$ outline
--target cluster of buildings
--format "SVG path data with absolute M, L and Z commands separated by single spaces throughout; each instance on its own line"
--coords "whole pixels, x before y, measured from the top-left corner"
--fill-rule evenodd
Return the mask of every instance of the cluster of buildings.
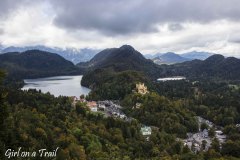
M 83 98 L 71 97 L 73 106 L 75 106 L 77 102 L 82 102 L 86 103 L 86 106 L 91 110 L 89 111 L 96 112 L 100 112 L 104 114 L 107 117 L 111 116 L 112 117 L 117 117 L 126 120 L 130 121 L 132 119 L 130 118 L 129 118 L 121 111 L 122 107 L 118 104 L 117 103 L 119 102 L 114 102 L 109 100 L 101 101 L 88 101 Z
M 88 101 L 87 103 L 87 107 L 93 112 L 97 112 L 98 110 L 98 105 L 96 101 Z
M 201 150 L 206 151 L 211 147 L 212 139 L 213 138 L 209 137 L 209 129 L 207 129 L 201 130 L 200 127 L 203 123 L 207 124 L 209 128 L 215 127 L 213 128 L 216 129 L 217 129 L 213 123 L 208 120 L 204 119 L 201 117 L 197 117 L 199 126 L 199 132 L 195 133 L 187 133 L 187 139 L 184 139 L 183 141 L 184 145 L 188 146 L 192 151 L 196 153 L 197 152 Z M 215 136 L 218 140 L 221 147 L 221 144 L 225 142 L 226 138 L 226 137 L 221 130 L 216 130 L 215 132 Z M 203 147 L 203 142 L 205 142 L 205 148 L 201 148 Z
M 210 148 L 211 144 L 211 139 L 208 135 L 208 131 L 209 130 L 205 129 L 204 130 L 197 133 L 187 133 L 187 139 L 183 140 L 184 144 L 185 145 L 194 152 L 200 151 L 202 148 L 204 151 L 206 151 Z M 205 143 L 205 148 L 203 149 L 202 146 L 203 141 L 205 141 L 206 145 Z
M 77 102 L 82 102 L 86 103 L 86 106 L 93 112 L 99 112 L 103 113 L 106 117 L 114 117 L 122 119 L 126 121 L 130 121 L 133 119 L 131 118 L 126 116 L 122 111 L 122 107 L 118 104 L 120 102 L 108 100 L 102 101 L 88 101 L 82 96 L 78 97 L 74 96 L 72 98 L 71 96 L 73 106 L 75 107 Z M 135 92 L 144 95 L 150 92 L 148 90 L 144 83 L 137 83 L 136 86 Z M 141 130 L 142 135 L 146 137 L 146 140 L 149 140 L 149 136 L 151 135 L 152 131 L 151 127 L 147 126 L 144 125 L 141 129 L 140 132 Z M 137 103 L 136 106 L 136 108 L 140 108 L 141 104 L 142 103 Z
M 108 100 L 104 100 L 106 101 L 98 101 L 98 105 L 100 109 L 101 107 L 101 111 L 104 112 L 106 116 L 109 116 L 119 118 L 126 120 L 130 120 L 122 111 L 121 109 L 123 108 L 118 104 L 117 104 L 118 102 L 113 103 L 115 102 Z

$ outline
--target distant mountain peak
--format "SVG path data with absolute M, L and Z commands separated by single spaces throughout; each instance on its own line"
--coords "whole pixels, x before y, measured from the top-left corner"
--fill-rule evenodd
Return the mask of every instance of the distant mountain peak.
M 162 64 L 170 64 L 179 63 L 191 60 L 183 57 L 182 57 L 179 55 L 175 53 L 171 52 L 167 52 L 167 53 L 160 55 L 152 59 L 154 63 L 161 65 Z
M 68 61 L 59 55 L 57 54 L 39 50 L 26 50 L 28 51 L 20 52 L 11 52 L 5 53 L 0 55 L 0 68 L 4 69 L 8 72 L 8 76 L 16 78 L 30 78 L 60 75 L 66 74 L 79 73 L 78 69 L 76 68 L 72 62 Z
M 128 45 L 124 45 L 119 48 L 116 48 L 106 49 L 100 52 L 92 58 L 89 62 L 81 63 L 77 64 L 77 66 L 83 69 L 93 70 L 98 69 L 106 68 L 110 68 L 116 71 L 134 70 L 137 71 L 146 71 L 146 68 L 153 68 L 150 70 L 155 71 L 155 68 L 157 68 L 157 65 L 155 64 L 150 60 L 145 59 L 143 55 L 132 47 L 133 46 Z
M 216 55 L 213 55 L 207 58 L 205 61 L 210 62 L 210 61 L 212 62 L 216 61 L 215 62 L 217 61 L 221 61 L 225 59 L 225 57 L 224 56 L 219 54 L 214 54 Z
M 135 49 L 130 45 L 124 45 L 119 48 L 120 49 L 128 50 L 135 51 Z
M 180 56 L 175 53 L 171 52 L 170 52 L 168 52 L 162 55 L 169 55 Z

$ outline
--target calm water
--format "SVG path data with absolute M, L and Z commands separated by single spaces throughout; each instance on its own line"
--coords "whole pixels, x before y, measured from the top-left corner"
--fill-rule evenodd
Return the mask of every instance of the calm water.
M 82 94 L 88 94 L 90 91 L 91 90 L 87 88 L 80 85 L 82 84 L 80 84 L 82 77 L 82 75 L 78 75 L 80 76 L 60 76 L 43 78 L 33 79 L 26 79 L 23 81 L 27 84 L 22 88 L 22 90 L 35 89 L 40 90 L 45 93 L 48 92 L 49 92 L 55 96 L 63 95 L 64 96 L 75 96 L 79 97 Z
M 158 78 L 157 81 L 163 81 L 161 82 L 170 81 L 185 80 L 186 78 L 187 77 L 178 76 L 174 77 L 170 77 L 162 78 Z

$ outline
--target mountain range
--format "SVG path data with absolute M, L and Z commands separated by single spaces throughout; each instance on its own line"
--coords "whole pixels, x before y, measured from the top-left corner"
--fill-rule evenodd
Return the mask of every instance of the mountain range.
M 226 58 L 222 55 L 216 54 L 211 56 L 205 60 L 195 60 L 177 64 L 167 66 L 165 69 L 169 71 L 168 74 L 178 76 L 185 76 L 189 78 L 194 78 L 199 79 L 197 78 L 206 79 L 210 79 L 208 78 L 214 79 L 235 80 L 239 80 L 240 78 L 240 59 L 233 57 L 228 57 Z
M 188 78 L 216 78 L 228 80 L 235 80 L 240 79 L 240 60 L 236 58 L 232 57 L 225 58 L 224 56 L 215 54 L 204 60 L 189 60 L 185 62 L 168 65 L 158 65 L 146 58 L 139 52 L 135 50 L 132 46 L 125 45 L 119 48 L 112 48 L 106 49 L 98 53 L 90 60 L 86 62 L 81 62 L 75 65 L 57 54 L 38 50 L 31 50 L 23 52 L 13 52 L 2 54 L 0 54 L 0 68 L 5 69 L 9 75 L 20 78 L 29 78 L 67 74 L 82 74 L 84 73 L 89 75 L 96 74 L 98 70 L 103 70 L 115 72 L 119 72 L 131 70 L 141 72 L 153 80 L 160 77 L 171 76 L 185 76 Z M 175 56 L 179 62 L 179 58 L 182 61 L 187 60 L 180 58 L 173 53 L 168 53 L 159 57 L 167 58 L 170 57 L 174 58 L 170 59 L 172 63 L 176 61 Z
M 180 63 L 193 60 L 195 59 L 204 60 L 208 58 L 209 57 L 215 53 L 203 52 L 192 51 L 192 52 L 183 53 L 181 54 L 177 54 L 172 52 L 162 53 L 158 53 L 153 55 L 149 54 L 147 54 L 144 56 L 148 59 L 150 59 L 155 63 L 160 65 L 163 64 L 171 64 Z
M 88 61 L 95 55 L 99 52 L 99 50 L 86 48 L 81 49 L 69 48 L 64 49 L 60 48 L 53 47 L 53 48 L 40 45 L 38 45 L 34 46 L 18 47 L 12 46 L 5 48 L 4 47 L 0 48 L 0 52 L 2 53 L 15 52 L 24 52 L 30 50 L 39 50 L 48 52 L 55 53 L 74 63 L 75 64 L 80 63 L 78 62 L 83 62 Z
M 206 79 L 210 78 L 226 80 L 235 80 L 240 79 L 240 59 L 232 57 L 225 58 L 224 56 L 216 54 L 211 56 L 204 60 L 190 60 L 185 62 L 169 65 L 158 65 L 154 63 L 150 60 L 143 57 L 143 55 L 132 47 L 127 45 L 125 45 L 119 48 L 106 49 L 94 56 L 89 62 L 81 63 L 77 64 L 78 67 L 87 69 L 88 73 L 87 74 L 90 79 L 92 75 L 100 73 L 103 74 L 103 72 L 98 70 L 106 69 L 117 72 L 130 70 L 139 71 L 143 73 L 147 76 L 153 80 L 160 77 L 173 76 L 184 76 L 190 79 L 195 79 L 202 78 Z M 169 52 L 166 56 L 176 56 Z
M 42 45 L 19 47 L 12 46 L 5 48 L 1 45 L 0 46 L 0 53 L 17 52 L 24 52 L 28 50 L 39 50 L 48 52 L 55 53 L 76 64 L 80 62 L 86 62 L 92 59 L 96 54 L 100 52 L 100 50 L 87 48 L 78 49 L 74 48 L 68 48 L 64 49 L 55 47 L 47 47 Z M 214 54 L 213 53 L 192 51 L 193 52 L 181 53 L 183 54 L 178 54 L 171 52 L 165 53 L 149 54 L 145 54 L 144 57 L 153 61 L 157 64 L 170 64 L 179 63 L 196 59 L 203 60 L 204 60 L 210 56 Z

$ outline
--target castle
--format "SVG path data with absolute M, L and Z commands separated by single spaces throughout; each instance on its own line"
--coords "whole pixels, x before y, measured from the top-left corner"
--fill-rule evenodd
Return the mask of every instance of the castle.
M 136 91 L 141 94 L 143 95 L 147 93 L 148 93 L 147 87 L 143 84 L 145 83 L 140 83 L 136 84 Z

